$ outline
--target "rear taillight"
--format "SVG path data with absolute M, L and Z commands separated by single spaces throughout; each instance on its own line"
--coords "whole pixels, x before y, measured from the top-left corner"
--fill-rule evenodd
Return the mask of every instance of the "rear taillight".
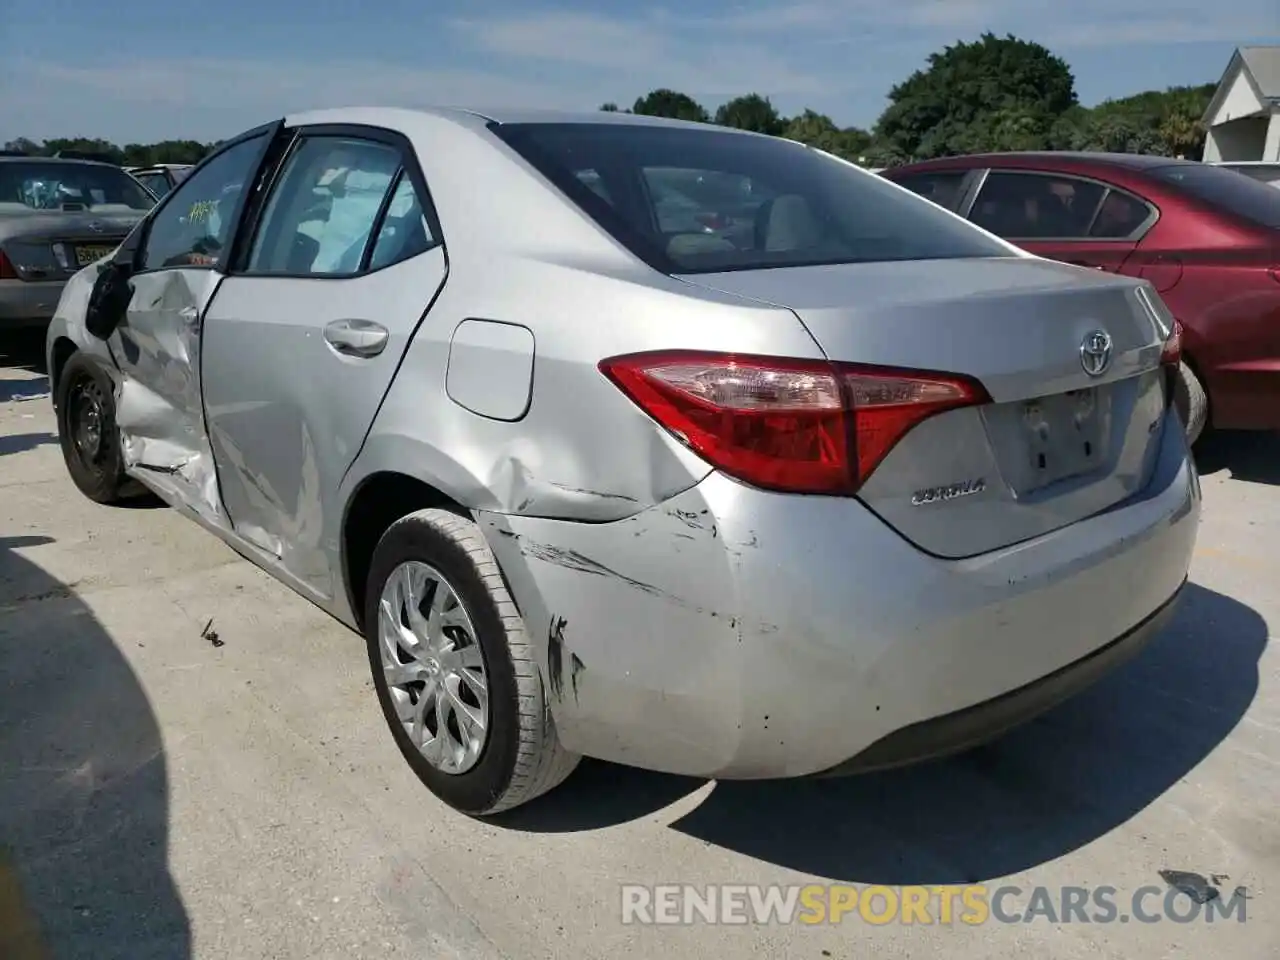
M 783 358 L 675 351 L 622 356 L 600 362 L 599 369 L 648 415 L 720 471 L 757 487 L 796 493 L 847 495 L 856 492 L 900 439 L 923 420 L 947 410 L 990 402 L 986 391 L 973 380 L 953 375 Z
M 0 279 L 20 279 L 20 276 L 4 252 L 0 249 Z

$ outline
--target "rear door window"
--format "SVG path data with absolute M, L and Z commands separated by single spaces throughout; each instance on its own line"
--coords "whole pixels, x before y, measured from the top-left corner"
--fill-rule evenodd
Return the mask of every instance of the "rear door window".
M 396 147 L 376 141 L 330 136 L 305 137 L 287 160 L 279 181 L 268 201 L 250 253 L 247 273 L 299 276 L 348 275 L 358 273 L 370 237 L 387 196 L 399 174 L 402 159 Z
M 1025 240 L 1083 239 L 1090 236 L 1090 229 L 1106 188 L 1101 184 L 1072 177 L 1034 172 L 992 171 L 982 184 L 969 215 L 976 224 L 1006 239 Z

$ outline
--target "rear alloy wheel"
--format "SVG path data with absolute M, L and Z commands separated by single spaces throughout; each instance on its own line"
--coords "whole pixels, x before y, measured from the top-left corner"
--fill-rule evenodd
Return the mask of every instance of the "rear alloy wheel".
M 386 531 L 375 550 L 369 575 L 364 627 L 374 684 L 386 721 L 403 756 L 427 787 L 447 804 L 464 813 L 478 817 L 511 809 L 555 787 L 573 771 L 580 757 L 561 748 L 525 628 L 486 541 L 474 522 L 447 511 L 429 508 L 400 519 Z
M 124 471 L 115 418 L 113 383 L 96 362 L 82 353 L 76 353 L 67 362 L 58 381 L 56 412 L 60 443 L 67 469 L 77 488 L 90 499 L 98 503 L 111 504 L 125 499 L 128 480 Z
M 1208 409 L 1208 398 L 1201 383 L 1189 366 L 1185 363 L 1180 364 L 1174 386 L 1174 404 L 1184 425 L 1188 447 L 1194 445 L 1202 434 L 1207 423 Z

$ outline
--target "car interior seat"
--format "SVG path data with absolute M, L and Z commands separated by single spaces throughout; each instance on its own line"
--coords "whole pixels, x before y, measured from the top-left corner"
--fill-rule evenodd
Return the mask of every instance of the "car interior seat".
M 822 237 L 821 228 L 806 198 L 796 194 L 785 194 L 769 200 L 762 204 L 756 214 L 755 227 L 755 244 L 758 250 L 777 252 L 808 249 L 818 245 Z

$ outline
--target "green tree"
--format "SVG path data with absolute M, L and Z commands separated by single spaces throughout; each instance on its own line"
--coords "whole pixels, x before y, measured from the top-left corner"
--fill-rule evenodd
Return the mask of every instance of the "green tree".
M 803 113 L 790 120 L 782 135 L 857 163 L 871 145 L 871 136 L 867 131 L 854 127 L 840 129 L 831 118 L 807 108 Z
M 730 100 L 718 108 L 714 117 L 714 122 L 719 125 L 776 136 L 781 135 L 787 127 L 787 123 L 781 116 L 768 98 L 755 93 L 750 93 Z
M 636 114 L 707 123 L 711 118 L 705 108 L 687 95 L 667 88 L 660 88 L 636 100 L 632 110 Z
M 1064 113 L 1054 125 L 1050 137 L 1052 147 L 1056 149 L 1143 153 L 1198 159 L 1202 156 L 1205 132 L 1201 119 L 1216 88 L 1214 83 L 1195 86 L 1170 88 L 1163 91 L 1145 91 L 1128 97 L 1104 101 L 1092 108 L 1076 107 Z
M 20 137 L 4 143 L 3 151 L 7 153 L 16 153 L 30 155 L 38 155 L 40 151 L 40 144 L 25 137 Z
M 980 116 L 955 138 L 953 145 L 961 152 L 970 153 L 1036 150 L 1045 148 L 1048 144 L 1052 127 L 1052 120 L 1036 110 L 1020 106 L 1009 106 Z
M 1073 76 L 1067 64 L 1042 45 L 1008 36 L 1001 38 L 986 32 L 977 41 L 957 43 L 929 56 L 927 69 L 919 70 L 890 90 L 890 104 L 877 123 L 876 134 L 887 150 L 903 156 L 921 159 L 963 152 L 972 142 L 971 126 L 978 123 L 991 123 L 990 115 L 1009 111 L 1002 122 L 1009 131 L 1016 131 L 1019 142 L 1032 142 L 1037 134 L 1045 141 L 1055 119 L 1077 103 Z
M 600 106 L 600 111 L 605 112 L 618 112 L 619 108 L 617 104 L 613 102 L 606 102 Z

